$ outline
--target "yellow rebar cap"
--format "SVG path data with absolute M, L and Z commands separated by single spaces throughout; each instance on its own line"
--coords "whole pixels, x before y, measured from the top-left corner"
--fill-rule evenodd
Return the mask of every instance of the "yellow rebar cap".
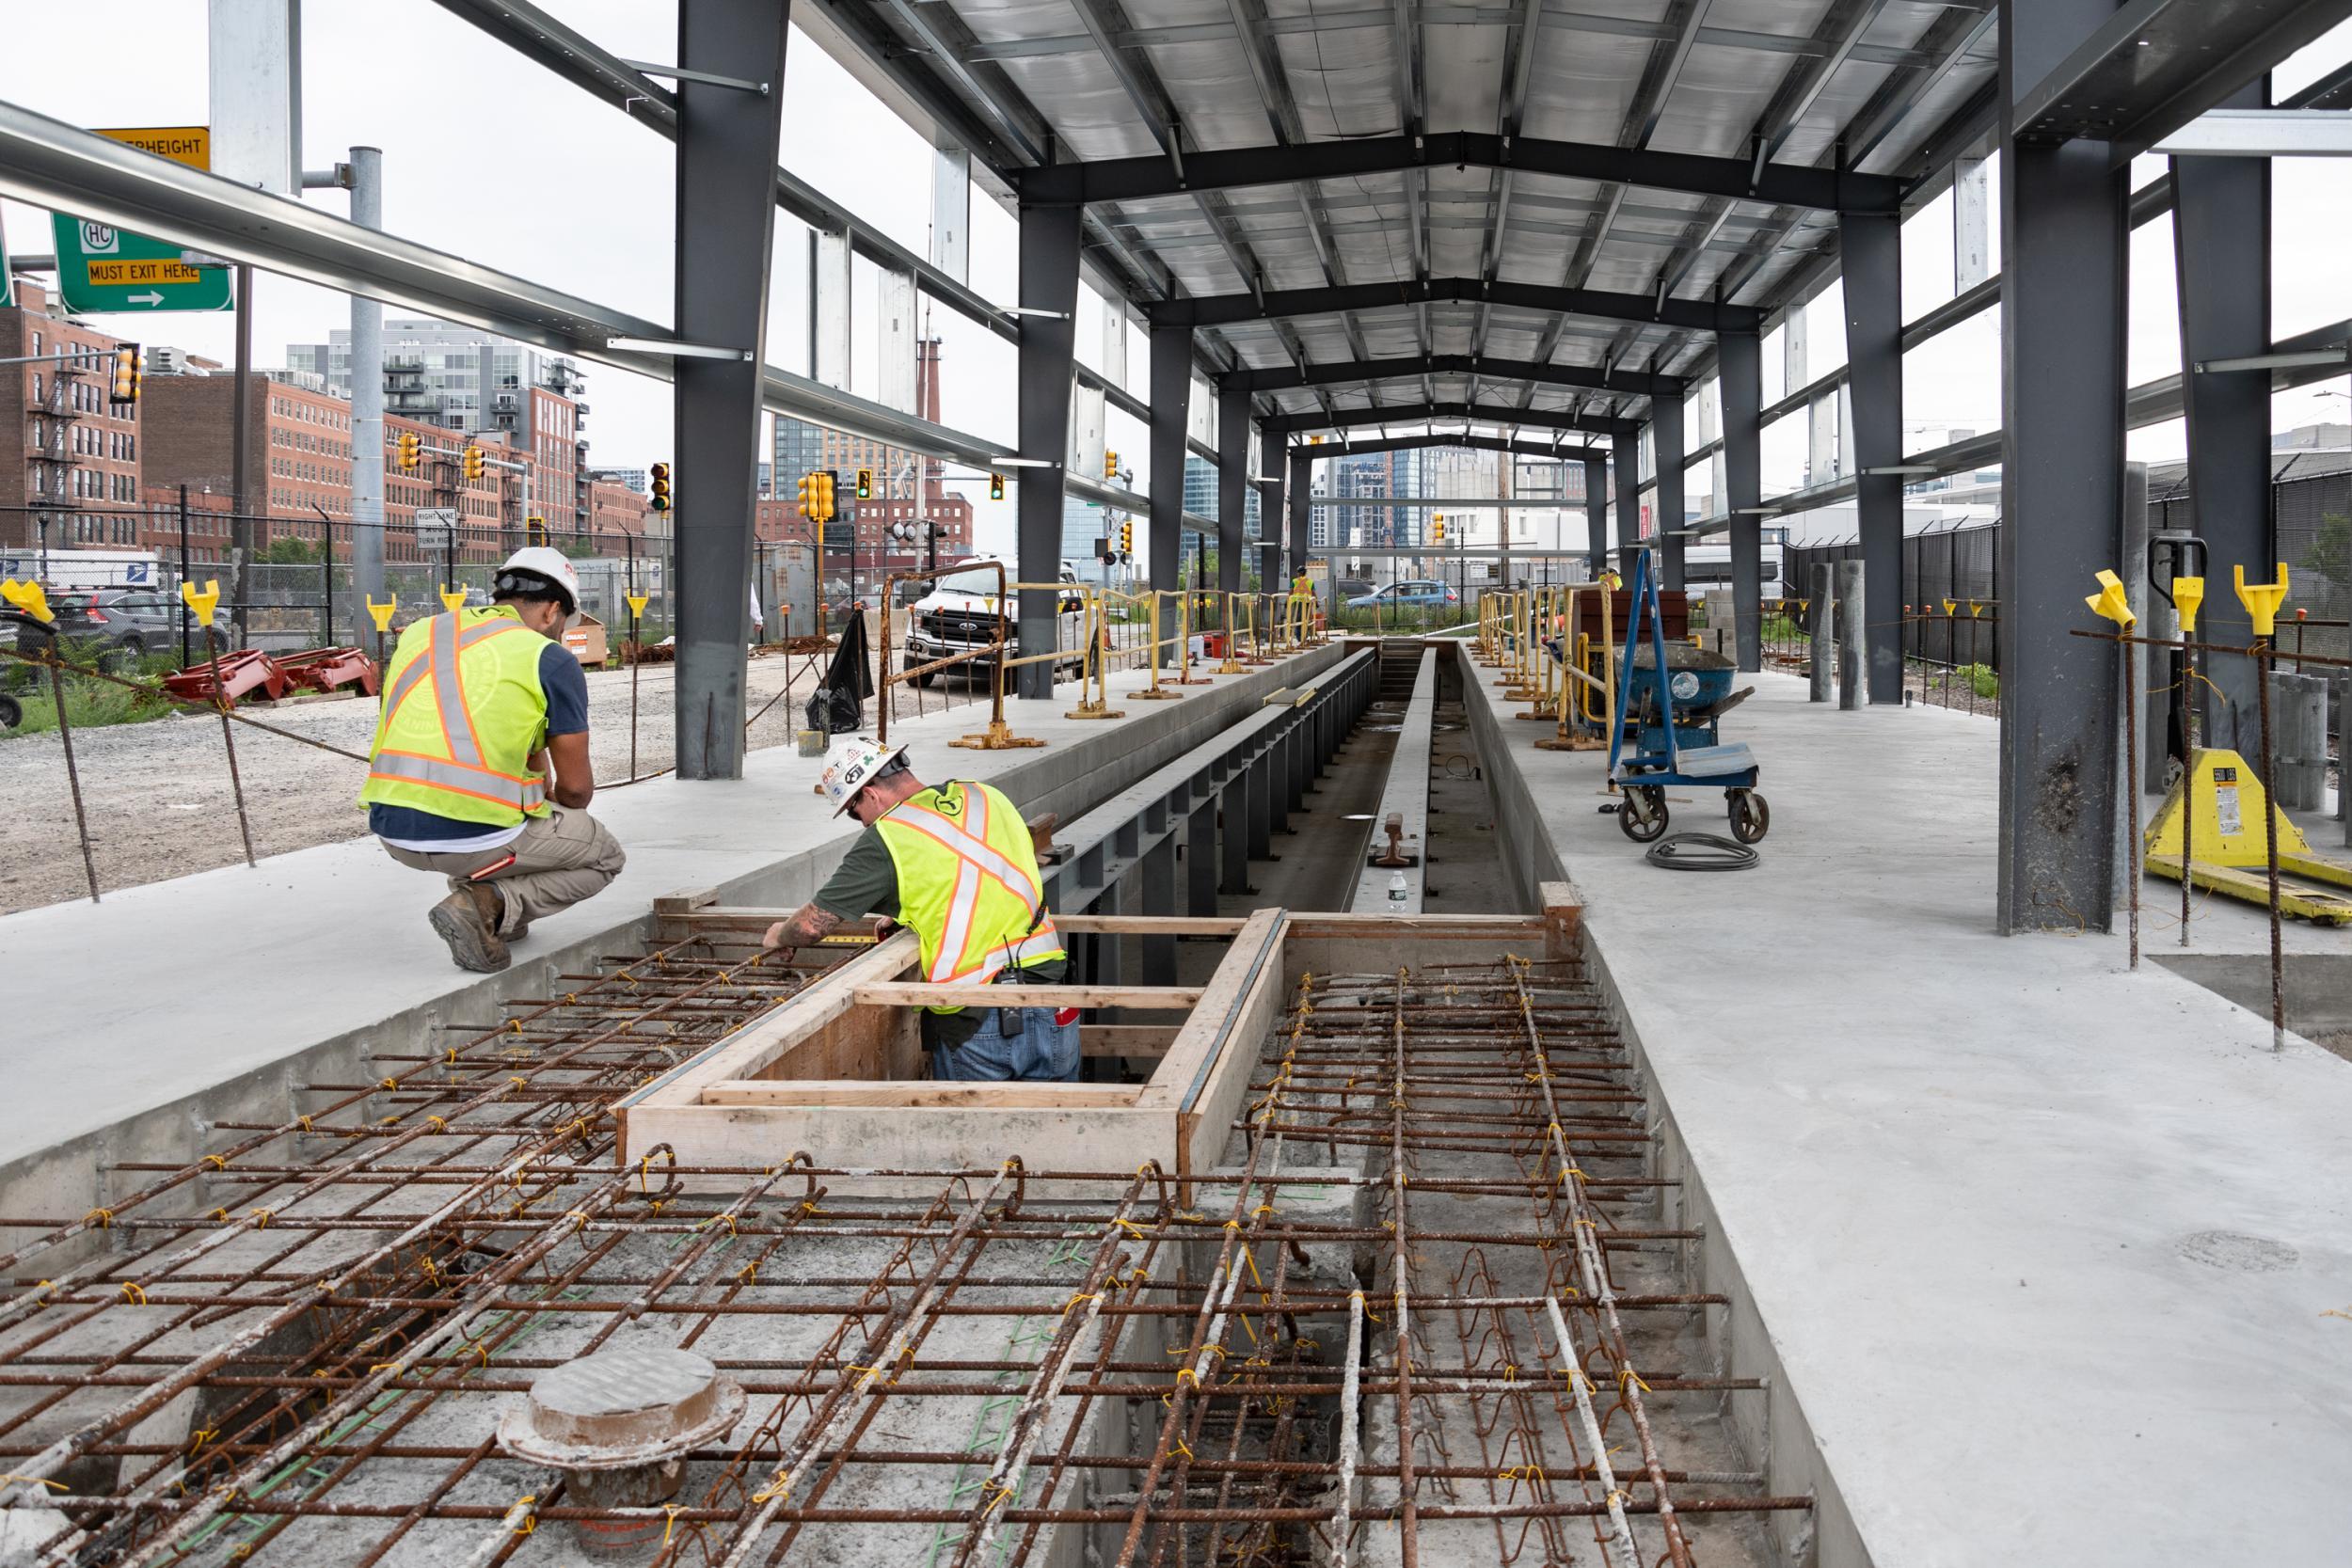
M 12 579 L 0 580 L 0 598 L 16 607 L 24 613 L 44 624 L 54 624 L 55 616 L 48 607 L 43 587 L 36 580 L 19 581 Z
M 2122 630 L 2129 631 L 2136 624 L 2136 616 L 2128 605 L 2124 586 L 2114 571 L 2102 569 L 2094 575 L 2101 592 L 2086 597 L 2086 603 L 2093 611 L 2113 622 Z
M 200 592 L 193 582 L 182 582 L 179 595 L 198 619 L 207 624 L 211 622 L 216 608 L 220 591 L 217 579 L 208 579 Z
M 461 588 L 446 587 L 438 593 L 438 596 L 448 611 L 453 613 L 461 610 L 466 602 L 466 591 Z
M 2179 616 L 2184 636 L 2194 636 L 2197 615 L 2206 590 L 2202 577 L 2179 577 L 2172 579 L 2170 585 L 2173 603 Z
M 2249 613 L 2256 636 L 2265 638 L 2273 636 L 2277 612 L 2289 589 L 2289 572 L 2285 562 L 2276 562 L 2277 580 L 2272 583 L 2247 583 L 2243 563 L 2233 566 L 2233 585 L 2237 595 Z
M 391 621 L 398 609 L 397 595 L 393 595 L 387 603 L 379 604 L 369 598 L 364 600 L 365 606 L 373 620 L 376 630 L 380 633 L 389 632 Z
M 633 617 L 641 618 L 646 606 L 650 601 L 650 594 L 629 594 L 626 596 Z

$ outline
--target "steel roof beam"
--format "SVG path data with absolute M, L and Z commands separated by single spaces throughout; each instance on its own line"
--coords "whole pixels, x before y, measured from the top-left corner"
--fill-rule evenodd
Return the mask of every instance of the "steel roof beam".
M 1263 295 L 1226 294 L 1175 298 L 1149 305 L 1145 310 L 1155 325 L 1214 325 L 1433 303 L 1489 304 L 1500 307 L 1708 331 L 1761 330 L 1763 311 L 1701 300 L 1659 299 L 1653 294 L 1630 294 L 1459 277 L 1443 277 L 1407 282 L 1350 285 L 1318 290 L 1266 291 Z
M 1439 375 L 1468 374 L 1501 382 L 1518 382 L 1647 395 L 1678 394 L 1688 389 L 1683 379 L 1598 367 L 1577 367 L 1461 354 L 1312 363 L 1294 370 L 1266 369 L 1238 372 L 1242 383 L 1252 394 L 1316 386 L 1339 386 Z
M 1818 103 L 1838 71 L 1852 57 L 1864 36 L 1883 14 L 1889 0 L 1865 0 L 1826 56 L 1818 59 L 1807 56 L 1791 74 L 1791 81 L 1803 81 L 1794 97 L 1775 117 L 1779 128 L 1766 135 L 1764 156 L 1768 161 L 1778 153 L 1803 119 Z
M 2043 144 L 2090 138 L 2108 143 L 2110 160 L 2120 166 L 2200 114 L 2217 105 L 2294 52 L 2352 15 L 2352 0 L 2131 0 L 2034 85 L 2016 93 L 2012 122 L 2017 140 Z
M 1297 444 L 1289 448 L 1291 454 L 1316 460 L 1442 447 L 1461 448 L 1543 458 L 1557 458 L 1565 462 L 1607 457 L 1606 449 L 1579 446 L 1553 447 L 1549 444 L 1471 435 L 1430 435 L 1354 441 L 1344 443 Z M 1353 504 L 1348 497 L 1315 497 L 1311 504 L 1320 506 Z M 1518 499 L 1508 504 L 1523 507 L 1538 503 Z
M 1619 139 L 1623 146 L 1644 148 L 1654 134 L 1688 56 L 1698 40 L 1712 0 L 1676 0 L 1676 11 L 1670 12 L 1671 46 L 1661 62 L 1654 48 Z
M 1422 402 L 1356 409 L 1340 409 L 1329 414 L 1279 415 L 1261 422 L 1267 433 L 1279 435 L 1359 426 L 1462 420 L 1507 428 L 1524 426 L 1610 435 L 1639 429 L 1633 420 L 1588 420 L 1566 412 L 1452 402 Z
M 1892 212 L 1899 203 L 1904 182 L 1889 177 L 1766 163 L 1759 170 L 1752 161 L 1469 132 L 1320 141 L 1286 147 L 1186 152 L 1181 174 L 1160 156 L 1066 163 L 1011 171 L 1008 176 L 1025 201 L 1054 203 L 1129 200 L 1225 189 L 1449 166 L 1503 168 L 1558 178 L 1622 183 L 1690 194 L 1836 211 Z

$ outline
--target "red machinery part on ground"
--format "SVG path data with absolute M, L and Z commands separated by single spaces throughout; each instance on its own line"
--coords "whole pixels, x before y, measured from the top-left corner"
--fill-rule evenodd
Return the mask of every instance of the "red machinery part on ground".
M 380 673 L 375 662 L 358 648 L 346 646 L 310 650 L 278 657 L 250 648 L 195 664 L 164 678 L 164 689 L 175 697 L 206 703 L 235 702 L 254 695 L 275 701 L 298 689 L 325 692 L 350 686 L 372 697 L 380 690 Z

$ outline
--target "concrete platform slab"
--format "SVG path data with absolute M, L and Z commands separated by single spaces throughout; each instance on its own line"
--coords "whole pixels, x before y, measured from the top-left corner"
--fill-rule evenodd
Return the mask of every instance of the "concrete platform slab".
M 803 899 L 844 854 L 855 832 L 813 792 L 818 763 L 777 747 L 751 753 L 742 781 L 691 784 L 668 777 L 598 794 L 594 809 L 626 846 L 629 865 L 602 895 L 537 925 L 509 973 L 486 978 L 456 969 L 423 918 L 440 884 L 393 863 L 370 837 L 110 893 L 103 904 L 63 904 L 0 917 L 0 964 L 12 978 L 0 1059 L 14 1086 L 0 1101 L 0 1191 L 32 1202 L 16 1212 L 72 1212 L 103 1200 L 102 1151 L 88 1141 L 114 1129 L 113 1151 L 194 1160 L 225 1108 L 275 1099 L 280 1116 L 298 1064 L 322 1048 L 358 1054 L 433 1032 L 440 1021 L 497 1016 L 492 998 L 527 993 L 598 951 L 639 940 L 655 898 L 692 887 L 719 888 L 730 901 L 783 903 Z M 987 709 L 969 706 L 894 724 L 926 778 L 987 778 L 1031 810 L 1058 810 L 1066 819 L 1208 737 L 1279 687 L 1304 685 L 1341 656 L 1336 643 L 1191 690 L 1183 702 L 1129 704 L 1124 720 L 1088 722 L 1063 717 L 1071 700 L 1008 703 L 1012 729 L 1051 742 L 1044 750 L 952 751 L 945 742 L 986 724 Z M 1133 672 L 1112 676 L 1113 699 L 1146 683 Z
M 1591 945 L 1655 1085 L 1687 1220 L 1708 1227 L 1700 1287 L 1734 1294 L 1717 1332 L 1730 1371 L 1773 1378 L 1769 1429 L 1749 1433 L 1772 1468 L 1772 1487 L 1820 1486 L 1816 1560 L 1823 1564 L 2141 1564 L 2176 1560 L 2341 1564 L 2352 1537 L 2352 1202 L 2343 1180 L 2352 1122 L 2352 1067 L 2298 1038 L 2274 1053 L 2267 1022 L 2153 960 L 2128 972 L 2122 935 L 1994 936 L 1995 727 L 1933 707 L 1846 713 L 1806 704 L 1802 682 L 1766 673 L 1727 735 L 1755 748 L 1773 818 L 1758 871 L 1686 877 L 1650 866 L 1601 806 L 1601 756 L 1534 751 L 1485 678 L 1469 699 L 1517 863 L 1532 877 L 1567 873 L 1585 895 Z M 2192 950 L 2253 952 L 2266 940 L 2259 911 L 2205 905 Z M 1676 790 L 1674 828 L 1723 831 L 1720 795 Z M 2352 932 L 2293 928 L 2288 942 L 2300 953 L 2352 952 Z M 2160 907 L 2174 884 L 2149 883 L 2148 950 L 2170 941 Z

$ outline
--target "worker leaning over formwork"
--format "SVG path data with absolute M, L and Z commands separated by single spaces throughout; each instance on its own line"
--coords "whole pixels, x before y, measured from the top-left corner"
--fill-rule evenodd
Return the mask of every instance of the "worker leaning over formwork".
M 532 922 L 596 895 L 623 869 L 625 854 L 612 833 L 586 812 L 594 793 L 585 673 L 559 637 L 580 602 L 579 578 L 569 559 L 551 547 L 520 548 L 499 569 L 489 608 L 460 610 L 414 623 L 403 632 L 389 668 L 368 779 L 361 792 L 371 828 L 395 861 L 447 877 L 451 891 L 427 915 L 460 968 L 485 973 L 502 971 Z
M 870 914 L 903 924 L 916 932 L 924 977 L 933 984 L 1054 984 L 1064 978 L 1067 958 L 1044 903 L 1032 831 L 1005 794 L 985 784 L 951 780 L 935 788 L 922 784 L 906 762 L 904 751 L 861 736 L 835 742 L 819 782 L 826 796 L 865 828 L 815 899 L 766 931 L 765 947 L 801 946 L 818 942 L 846 923 Z M 999 1008 L 926 1007 L 922 1026 L 936 1079 L 1075 1081 L 1081 1056 L 1075 1008 L 1021 1007 L 1016 990 Z

